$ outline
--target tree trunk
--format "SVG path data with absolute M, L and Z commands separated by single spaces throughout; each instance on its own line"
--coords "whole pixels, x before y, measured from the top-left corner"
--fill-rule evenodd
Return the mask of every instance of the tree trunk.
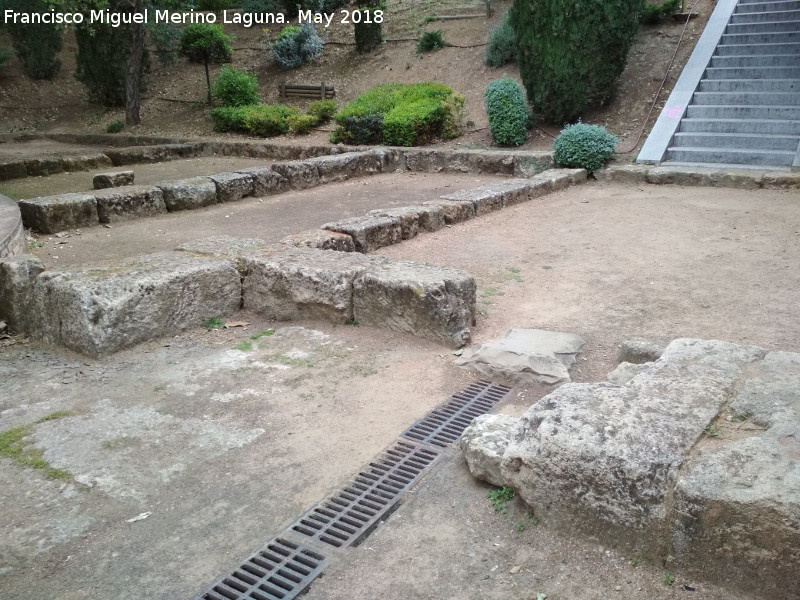
M 140 121 L 140 81 L 144 47 L 145 29 L 144 24 L 132 24 L 132 34 L 130 54 L 127 63 L 125 88 L 126 104 L 126 125 L 138 125 Z M 134 12 L 139 13 L 143 12 L 143 0 L 134 0 Z
M 209 61 L 207 57 L 204 62 L 206 79 L 207 81 L 207 101 L 209 106 L 213 105 L 212 104 L 212 97 L 210 84 L 209 65 Z

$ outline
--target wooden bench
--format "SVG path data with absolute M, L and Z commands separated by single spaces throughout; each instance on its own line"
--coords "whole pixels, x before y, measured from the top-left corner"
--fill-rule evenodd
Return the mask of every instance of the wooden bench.
M 331 99 L 335 97 L 334 85 L 328 85 L 324 82 L 318 85 L 304 85 L 288 84 L 285 82 L 280 82 L 279 89 L 281 98 L 285 98 L 290 96 L 297 97 L 319 99 Z

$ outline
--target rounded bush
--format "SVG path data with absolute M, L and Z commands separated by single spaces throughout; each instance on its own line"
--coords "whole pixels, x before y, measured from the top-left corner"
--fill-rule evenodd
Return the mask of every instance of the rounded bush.
M 214 98 L 223 106 L 228 106 L 232 107 L 252 105 L 260 102 L 257 79 L 254 74 L 250 74 L 246 68 L 239 70 L 224 65 L 214 83 L 213 92 Z
M 180 52 L 194 62 L 206 63 L 217 62 L 229 62 L 232 52 L 231 37 L 225 34 L 221 25 L 214 25 L 202 23 L 195 23 L 187 26 L 182 30 L 181 37 Z
M 261 137 L 271 137 L 289 132 L 289 124 L 286 118 L 292 115 L 296 115 L 299 111 L 284 105 L 257 105 L 243 108 L 243 120 L 245 128 L 252 134 Z
M 618 138 L 606 130 L 604 126 L 590 125 L 579 122 L 575 124 L 566 126 L 554 142 L 554 160 L 561 165 L 574 168 L 585 168 L 590 174 L 603 167 L 608 159 L 614 154 Z
M 516 46 L 515 33 L 508 19 L 508 13 L 505 13 L 502 24 L 492 29 L 485 54 L 485 61 L 487 65 L 494 67 L 501 67 L 507 63 L 515 60 L 516 54 Z
M 430 31 L 423 33 L 418 42 L 416 49 L 418 54 L 443 48 L 449 44 L 444 40 L 442 30 L 436 30 L 434 31 Z
M 337 110 L 337 106 L 335 100 L 318 100 L 310 103 L 307 110 L 307 113 L 316 117 L 320 123 L 328 122 L 335 114 Z
M 123 130 L 125 126 L 125 122 L 121 120 L 117 120 L 109 123 L 106 129 L 107 133 L 118 133 Z
M 246 132 L 247 128 L 244 122 L 244 113 L 245 107 L 221 107 L 210 110 L 214 131 L 222 133 L 235 131 Z
M 296 68 L 317 58 L 322 52 L 324 43 L 315 30 L 313 24 L 305 23 L 300 26 L 290 26 L 285 28 L 274 42 L 270 46 L 274 58 L 283 68 L 290 69 Z
M 313 127 L 315 127 L 319 122 L 318 118 L 313 115 L 305 114 L 307 115 L 291 115 L 286 118 L 290 132 L 297 135 L 309 133 Z
M 496 145 L 518 146 L 525 142 L 527 133 L 528 112 L 524 96 L 517 82 L 509 77 L 504 78 L 490 82 L 485 92 L 486 106 L 492 138 Z

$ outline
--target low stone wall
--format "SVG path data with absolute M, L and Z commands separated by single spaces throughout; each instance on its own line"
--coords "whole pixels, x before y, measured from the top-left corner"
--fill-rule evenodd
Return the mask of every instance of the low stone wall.
M 595 176 L 599 181 L 635 184 L 683 185 L 690 186 L 721 187 L 743 189 L 800 189 L 800 173 L 785 171 L 759 171 L 755 170 L 706 167 L 653 166 L 633 164 L 611 166 L 595 172 Z
M 25 238 L 23 224 L 19 208 L 16 202 L 0 194 L 0 258 L 12 256 L 22 252 L 25 246 Z
M 63 346 L 91 357 L 101 357 L 145 341 L 198 326 L 211 317 L 226 317 L 241 308 L 284 321 L 308 317 L 342 324 L 355 321 L 427 338 L 457 348 L 470 341 L 475 318 L 476 283 L 469 274 L 449 268 L 406 262 L 394 262 L 382 257 L 265 243 L 259 240 L 218 237 L 184 245 L 178 250 L 72 268 L 45 270 L 40 260 L 27 256 L 0 260 L 0 312 L 13 329 L 48 343 Z

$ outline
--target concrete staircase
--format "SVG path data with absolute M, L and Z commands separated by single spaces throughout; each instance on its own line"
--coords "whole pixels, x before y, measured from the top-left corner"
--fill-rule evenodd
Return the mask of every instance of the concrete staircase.
M 798 168 L 800 137 L 800 0 L 739 0 L 707 65 L 663 157 L 663 164 L 719 165 L 724 164 L 749 167 Z

